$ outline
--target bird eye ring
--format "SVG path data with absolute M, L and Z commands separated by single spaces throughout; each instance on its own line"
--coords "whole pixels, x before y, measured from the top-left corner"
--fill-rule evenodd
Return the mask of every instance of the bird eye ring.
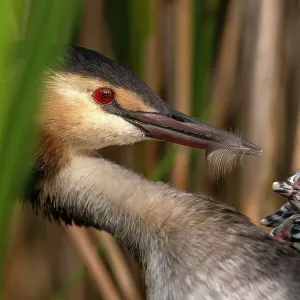
M 95 101 L 98 103 L 103 105 L 111 103 L 114 99 L 114 92 L 109 88 L 99 88 L 95 90 L 92 95 Z

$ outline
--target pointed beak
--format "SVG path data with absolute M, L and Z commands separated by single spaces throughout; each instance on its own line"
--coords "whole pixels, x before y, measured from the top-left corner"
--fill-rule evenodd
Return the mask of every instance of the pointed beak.
M 170 142 L 195 148 L 203 149 L 209 152 L 219 149 L 230 149 L 237 152 L 238 154 L 253 155 L 261 155 L 262 151 L 259 147 L 249 141 L 224 130 L 216 128 L 205 123 L 174 110 L 168 107 L 167 111 L 162 114 L 157 113 L 139 112 L 132 112 L 126 116 L 126 120 L 143 130 L 146 136 L 158 140 Z

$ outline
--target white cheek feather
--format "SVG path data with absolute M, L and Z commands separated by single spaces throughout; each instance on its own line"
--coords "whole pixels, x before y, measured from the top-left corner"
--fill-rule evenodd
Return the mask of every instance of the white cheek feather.
M 91 138 L 89 140 L 89 144 L 94 144 L 96 148 L 109 146 L 110 145 L 120 145 L 131 144 L 136 142 L 141 141 L 146 139 L 145 134 L 139 129 L 131 124 L 120 117 L 106 113 L 95 113 L 89 116 L 88 126 L 90 129 Z
M 135 143 L 146 139 L 145 134 L 139 129 L 120 117 L 115 115 L 110 114 L 102 110 L 101 105 L 94 102 L 90 94 L 86 91 L 81 91 L 70 86 L 64 86 L 60 91 L 65 98 L 66 94 L 75 106 L 71 108 L 75 110 L 77 115 L 81 115 L 83 121 L 81 123 L 80 128 L 76 128 L 76 132 L 74 132 L 74 136 L 80 132 L 82 133 L 78 138 L 79 142 L 77 147 L 82 148 L 98 149 L 112 145 L 123 145 Z
M 86 90 L 81 90 L 77 88 L 72 85 L 70 85 L 66 82 L 63 82 L 63 84 L 59 84 L 57 89 L 58 93 L 65 97 L 67 96 L 68 99 L 72 99 L 78 101 L 87 97 L 88 93 L 87 95 L 88 91 Z
M 70 125 L 67 128 L 68 133 L 73 142 L 75 147 L 80 150 L 85 149 L 98 149 L 112 145 L 121 145 L 130 144 L 147 139 L 143 131 L 128 122 L 121 117 L 108 113 L 102 109 L 102 106 L 96 103 L 92 97 L 92 91 L 98 87 L 100 82 L 91 80 L 86 85 L 86 87 L 81 86 L 79 82 L 77 86 L 75 83 L 69 84 L 63 75 L 57 75 L 54 82 L 56 92 L 62 97 L 64 103 L 63 107 L 71 113 L 67 113 L 63 114 L 65 118 L 69 118 L 67 123 Z

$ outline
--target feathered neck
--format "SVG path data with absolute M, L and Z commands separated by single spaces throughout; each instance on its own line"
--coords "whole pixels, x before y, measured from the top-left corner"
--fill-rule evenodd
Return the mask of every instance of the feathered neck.
M 72 157 L 65 167 L 61 169 L 51 176 L 40 181 L 33 190 L 32 194 L 36 199 L 29 199 L 33 203 L 38 203 L 39 209 L 52 218 L 56 219 L 61 218 L 67 225 L 74 221 L 76 225 L 90 226 L 107 231 L 116 237 L 138 260 L 142 267 L 148 292 L 149 299 L 185 299 L 190 295 L 197 295 L 197 300 L 202 293 L 213 293 L 213 299 L 217 299 L 222 294 L 222 290 L 216 290 L 215 282 L 207 282 L 206 274 L 210 270 L 221 271 L 212 278 L 217 280 L 224 281 L 223 276 L 229 277 L 225 268 L 231 267 L 232 257 L 236 257 L 234 272 L 238 271 L 246 275 L 248 271 L 245 267 L 244 259 L 250 260 L 253 265 L 259 265 L 260 261 L 256 256 L 261 254 L 257 251 L 260 247 L 266 250 L 281 246 L 277 242 L 250 223 L 248 219 L 227 206 L 203 195 L 193 195 L 173 188 L 160 182 L 152 182 L 107 160 L 85 155 Z M 251 269 L 255 277 L 256 266 Z M 220 260 L 225 266 L 219 265 Z

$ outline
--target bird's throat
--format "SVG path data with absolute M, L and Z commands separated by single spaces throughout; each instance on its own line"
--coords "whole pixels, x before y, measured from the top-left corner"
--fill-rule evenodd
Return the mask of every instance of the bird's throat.
M 176 190 L 163 183 L 151 182 L 140 176 L 105 159 L 86 156 L 74 156 L 66 166 L 57 172 L 56 177 L 44 179 L 40 189 L 39 196 L 42 210 L 51 217 L 59 217 L 67 223 L 74 222 L 79 225 L 92 226 L 109 232 L 121 240 L 132 241 L 131 245 L 126 245 L 136 251 L 142 251 L 141 247 L 148 247 L 149 240 L 155 240 L 162 232 L 171 231 L 173 227 L 178 225 L 178 221 L 182 218 L 187 208 L 184 201 L 180 201 L 180 195 L 185 193 Z

